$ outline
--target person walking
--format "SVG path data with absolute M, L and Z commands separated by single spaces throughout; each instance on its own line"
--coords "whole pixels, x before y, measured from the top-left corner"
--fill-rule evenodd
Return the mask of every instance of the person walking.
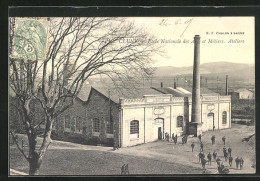
M 199 162 L 201 162 L 202 154 L 202 152 L 200 152 L 198 156 L 199 158 Z
M 201 143 L 201 133 L 198 137 L 198 138 Z
M 218 167 L 220 167 L 220 163 L 221 159 L 219 158 L 216 159 L 216 160 Z
M 231 156 L 231 154 L 232 150 L 229 146 L 228 151 L 229 156 Z
M 215 135 L 214 135 L 211 137 L 212 145 L 215 144 Z
M 211 159 L 212 157 L 210 151 L 209 154 L 207 156 L 210 166 L 211 164 Z
M 172 141 L 174 141 L 174 133 L 172 133 Z
M 229 160 L 229 164 L 231 168 L 232 164 L 233 159 L 230 155 Z
M 123 166 L 121 168 L 121 175 L 125 175 L 125 164 L 123 164 Z
M 187 143 L 188 137 L 189 136 L 185 135 L 185 145 Z
M 191 145 L 192 151 L 193 152 L 195 145 L 193 141 Z
M 237 170 L 240 163 L 240 160 L 238 156 L 235 160 L 236 164 L 236 165 Z
M 224 135 L 222 138 L 222 139 L 224 146 L 225 144 L 226 139 Z
M 240 169 L 242 169 L 244 161 L 242 157 L 240 159 Z
M 224 152 L 224 157 L 226 162 L 227 160 L 227 156 L 228 156 L 227 152 Z
M 223 148 L 223 154 L 225 157 L 225 153 L 227 152 L 225 145 Z
M 216 161 L 217 153 L 215 150 L 213 153 L 213 157 Z
M 202 167 L 205 171 L 206 170 L 205 167 L 207 161 L 205 160 L 207 159 L 202 158 L 201 161 Z
M 203 143 L 201 141 L 200 146 L 200 151 L 204 152 L 203 151 Z
M 184 145 L 185 141 L 185 137 L 182 137 L 182 145 Z

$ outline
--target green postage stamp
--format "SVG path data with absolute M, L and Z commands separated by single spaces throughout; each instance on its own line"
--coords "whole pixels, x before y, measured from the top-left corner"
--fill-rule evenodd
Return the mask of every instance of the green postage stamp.
M 15 21 L 13 44 L 12 57 L 15 58 L 22 58 L 28 60 L 44 60 L 46 55 L 47 44 L 49 27 L 49 21 L 45 20 L 26 19 L 24 18 L 16 18 Z

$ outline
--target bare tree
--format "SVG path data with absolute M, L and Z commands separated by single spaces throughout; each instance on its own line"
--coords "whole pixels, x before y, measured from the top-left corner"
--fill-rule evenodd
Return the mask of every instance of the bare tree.
M 149 40 L 154 39 L 148 33 L 135 27 L 134 23 L 124 18 L 98 18 L 94 17 L 88 18 L 74 18 L 49 18 L 50 26 L 48 42 L 48 48 L 46 52 L 46 59 L 42 61 L 34 61 L 10 58 L 10 87 L 18 100 L 20 108 L 19 112 L 25 126 L 29 145 L 29 152 L 28 156 L 20 149 L 30 165 L 29 174 L 33 175 L 38 174 L 44 156 L 51 141 L 52 126 L 56 117 L 70 107 L 79 93 L 85 81 L 89 78 L 98 75 L 105 75 L 111 78 L 116 86 L 119 81 L 122 83 L 125 79 L 142 77 L 151 73 L 151 57 L 156 53 L 160 53 L 160 47 Z M 33 99 L 39 101 L 44 111 L 46 119 L 43 140 L 39 149 L 36 149 L 37 127 L 40 125 L 35 123 L 32 119 L 30 105 Z M 10 42 L 14 36 L 18 36 L 13 33 L 12 26 L 10 26 Z M 10 53 L 14 45 L 10 44 Z

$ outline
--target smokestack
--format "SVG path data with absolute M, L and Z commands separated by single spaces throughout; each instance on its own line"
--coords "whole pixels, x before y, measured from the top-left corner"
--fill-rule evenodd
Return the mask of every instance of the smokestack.
M 177 85 L 176 87 L 176 82 L 174 82 L 174 89 L 176 89 Z
M 161 88 L 163 88 L 163 82 L 161 82 Z
M 200 123 L 201 122 L 200 107 L 201 106 L 200 103 L 200 37 L 199 35 L 195 35 L 194 40 L 194 58 L 193 73 L 193 77 L 192 96 L 192 116 L 191 121 L 196 123 Z
M 228 75 L 226 75 L 226 95 L 228 95 Z

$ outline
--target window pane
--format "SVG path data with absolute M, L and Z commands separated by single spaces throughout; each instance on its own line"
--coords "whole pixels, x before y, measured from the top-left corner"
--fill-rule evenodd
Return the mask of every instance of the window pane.
M 225 110 L 222 114 L 222 124 L 226 124 L 227 120 L 226 121 L 227 117 L 227 112 Z
M 183 127 L 183 116 L 178 116 L 177 119 L 177 127 Z
M 70 116 L 66 115 L 65 118 L 65 128 L 70 128 Z
M 130 122 L 130 134 L 134 134 L 139 133 L 139 121 L 135 120 L 134 120 Z
M 97 118 L 93 119 L 93 131 L 96 132 L 100 132 L 100 123 L 99 119 L 95 119 Z

